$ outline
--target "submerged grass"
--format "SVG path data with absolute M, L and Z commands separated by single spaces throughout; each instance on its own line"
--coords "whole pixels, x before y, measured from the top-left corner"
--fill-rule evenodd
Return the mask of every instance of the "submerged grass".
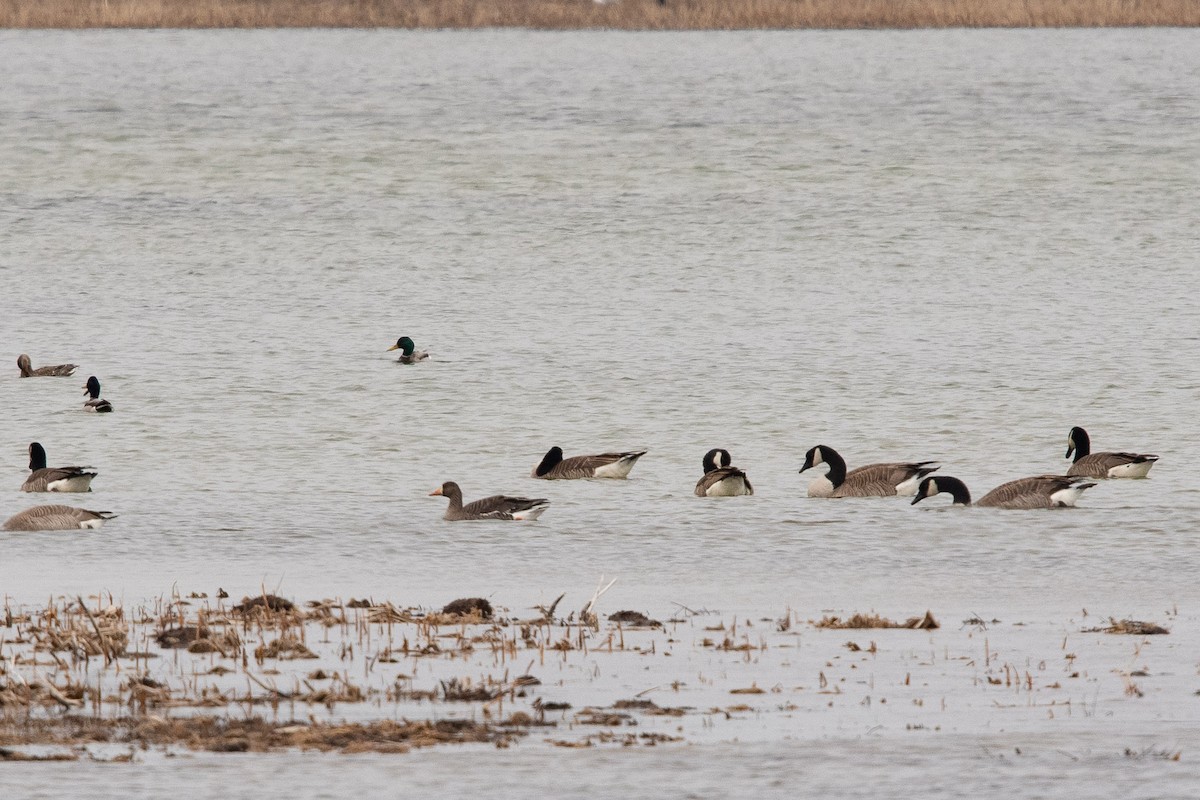
M 1192 0 L 738 0 L 614 0 L 605 3 L 592 0 L 0 0 L 0 28 L 480 28 L 674 30 L 793 29 L 896 29 L 966 27 L 1012 28 L 1066 27 L 1200 26 L 1200 4 Z

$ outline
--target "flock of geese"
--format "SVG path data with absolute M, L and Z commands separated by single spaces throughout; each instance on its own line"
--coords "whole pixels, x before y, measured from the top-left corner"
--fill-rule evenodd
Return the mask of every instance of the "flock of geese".
M 1065 475 L 1039 475 L 1008 481 L 985 494 L 973 505 L 1009 509 L 1036 509 L 1074 506 L 1084 491 L 1096 485 L 1093 479 L 1144 478 L 1159 456 L 1128 452 L 1092 452 L 1090 438 L 1082 427 L 1071 428 L 1065 457 L 1074 459 Z M 843 457 L 831 447 L 818 445 L 807 451 L 801 473 L 825 463 L 827 471 L 809 484 L 809 497 L 832 498 L 883 496 L 913 496 L 912 505 L 939 494 L 949 494 L 953 504 L 972 505 L 971 492 L 960 479 L 933 475 L 940 467 L 936 461 L 874 463 L 849 470 Z M 625 479 L 646 450 L 565 457 L 561 447 L 552 447 L 530 474 L 532 478 L 547 480 L 596 479 Z M 549 499 L 495 495 L 464 504 L 460 485 L 448 480 L 429 494 L 448 499 L 444 520 L 535 520 L 549 507 Z M 16 514 L 3 524 L 4 531 L 30 531 L 98 528 L 115 514 L 63 505 L 39 505 Z M 48 467 L 46 450 L 35 441 L 28 446 L 30 474 L 20 489 L 27 492 L 88 492 L 97 473 L 89 467 Z M 747 473 L 733 465 L 729 451 L 714 447 L 702 459 L 703 473 L 695 485 L 694 494 L 701 497 L 728 497 L 755 494 Z M 17 358 L 22 377 L 71 376 L 76 368 L 72 363 L 33 369 L 28 355 Z M 112 404 L 100 398 L 100 383 L 94 375 L 86 382 L 84 411 L 113 412 Z M 414 365 L 429 358 L 428 352 L 416 350 L 413 340 L 405 335 L 387 350 L 401 350 L 397 363 Z

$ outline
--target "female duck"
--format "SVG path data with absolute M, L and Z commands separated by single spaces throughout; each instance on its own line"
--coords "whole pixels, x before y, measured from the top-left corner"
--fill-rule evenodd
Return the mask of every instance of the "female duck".
M 86 471 L 92 468 L 76 466 L 48 468 L 45 450 L 40 443 L 34 442 L 29 445 L 29 467 L 32 472 L 21 487 L 21 491 L 28 492 L 89 492 L 91 483 L 98 473 Z
M 814 480 L 808 487 L 808 497 L 823 497 L 910 496 L 916 493 L 920 479 L 940 468 L 935 461 L 883 463 L 870 464 L 847 472 L 845 460 L 832 448 L 821 444 L 807 451 L 805 461 L 799 472 L 803 472 L 821 463 L 828 463 L 829 469 L 825 475 Z

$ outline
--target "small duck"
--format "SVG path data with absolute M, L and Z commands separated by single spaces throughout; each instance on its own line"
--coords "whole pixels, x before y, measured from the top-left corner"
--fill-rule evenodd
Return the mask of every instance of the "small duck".
M 20 377 L 65 376 L 71 376 L 78 366 L 73 364 L 64 364 L 52 366 L 44 366 L 36 369 L 32 369 L 30 357 L 26 354 L 21 354 L 18 358 L 17 362 L 20 372 Z
M 1074 451 L 1074 460 L 1066 475 L 1105 479 L 1110 478 L 1145 478 L 1152 467 L 1159 457 L 1155 455 L 1124 452 L 1104 452 L 1092 453 L 1089 435 L 1082 427 L 1072 427 L 1068 437 L 1068 447 L 1064 457 L 1069 459 Z
M 536 468 L 532 471 L 531 477 L 543 479 L 626 478 L 637 461 L 646 451 L 613 452 L 594 455 L 576 456 L 564 459 L 562 448 L 555 446 L 550 449 Z
M 411 338 L 405 336 L 398 339 L 395 345 L 389 348 L 387 352 L 390 352 L 399 349 L 403 351 L 396 363 L 407 364 L 414 364 L 429 357 L 428 351 L 415 351 L 415 344 Z
M 445 496 L 450 502 L 443 519 L 449 521 L 478 520 L 535 520 L 548 508 L 549 500 L 542 498 L 535 499 L 497 495 L 475 501 L 464 506 L 460 487 L 454 482 L 446 482 L 431 492 L 428 496 Z
M 1081 476 L 1042 475 L 1019 479 L 1002 484 L 983 496 L 975 505 L 1006 509 L 1033 509 L 1073 507 L 1083 492 L 1097 484 Z M 927 477 L 923 480 L 911 504 L 915 504 L 928 497 L 944 492 L 951 494 L 954 505 L 971 505 L 970 492 L 961 480 L 948 476 Z
M 65 505 L 39 505 L 25 510 L 9 518 L 3 525 L 3 531 L 35 531 L 85 529 L 96 529 L 102 526 L 104 522 L 117 516 L 108 511 L 92 511 Z
M 731 454 L 726 450 L 717 448 L 709 451 L 704 457 L 702 463 L 704 473 L 695 486 L 694 495 L 702 497 L 750 496 L 754 494 L 754 490 L 745 473 L 741 470 L 731 466 Z
M 879 463 L 862 466 L 847 473 L 845 460 L 832 448 L 820 444 L 807 451 L 805 461 L 799 472 L 803 472 L 821 463 L 829 464 L 829 471 L 809 484 L 807 496 L 826 498 L 881 496 L 911 496 L 916 493 L 920 479 L 940 468 L 935 461 L 915 462 Z
M 32 472 L 21 487 L 21 491 L 28 492 L 89 492 L 91 483 L 98 473 L 86 471 L 93 468 L 76 466 L 48 468 L 46 452 L 40 443 L 34 442 L 28 446 L 29 458 L 29 468 Z
M 108 401 L 100 398 L 100 384 L 98 380 L 95 376 L 91 376 L 84 387 L 85 394 L 89 395 L 89 399 L 84 403 L 84 410 L 89 412 L 106 413 L 113 411 L 113 405 Z

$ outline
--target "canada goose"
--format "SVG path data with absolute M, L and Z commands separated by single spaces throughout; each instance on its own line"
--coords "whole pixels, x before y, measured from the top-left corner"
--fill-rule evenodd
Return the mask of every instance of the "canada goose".
M 91 397 L 84 404 L 84 411 L 103 413 L 112 412 L 114 407 L 106 400 L 100 398 L 100 384 L 98 380 L 95 376 L 91 376 L 84 387 L 85 393 Z
M 1083 491 L 1096 485 L 1080 476 L 1041 475 L 1019 479 L 1002 484 L 985 495 L 977 502 L 977 506 L 1010 509 L 1035 509 L 1065 507 L 1073 507 Z M 912 505 L 941 492 L 951 493 L 954 504 L 971 505 L 969 490 L 961 480 L 946 475 L 923 479 Z
M 828 446 L 818 445 L 807 451 L 805 461 L 799 472 L 803 472 L 821 463 L 829 464 L 828 472 L 810 483 L 807 496 L 828 498 L 879 496 L 910 496 L 916 493 L 918 484 L 921 478 L 939 469 L 936 461 L 914 462 L 879 463 L 862 466 L 847 473 L 844 459 L 834 450 Z
M 709 451 L 704 457 L 702 463 L 704 474 L 697 482 L 694 492 L 696 496 L 704 497 L 753 496 L 754 490 L 745 473 L 741 470 L 731 466 L 731 455 L 727 450 L 717 448 Z
M 72 466 L 66 467 L 47 468 L 47 457 L 44 449 L 40 443 L 34 442 L 28 446 L 29 458 L 29 468 L 32 472 L 21 487 L 21 491 L 28 492 L 89 492 L 91 482 L 99 473 L 86 471 L 91 467 Z
M 1074 451 L 1074 462 L 1066 475 L 1096 478 L 1144 478 L 1159 457 L 1154 455 L 1125 452 L 1105 452 L 1091 453 L 1090 437 L 1082 427 L 1072 427 L 1068 437 L 1068 446 L 1065 457 L 1069 459 Z
M 44 366 L 36 369 L 32 369 L 30 357 L 26 354 L 21 354 L 18 358 L 17 362 L 20 372 L 20 377 L 63 376 L 70 376 L 76 369 L 78 365 L 70 364 L 66 364 L 51 366 Z
M 473 520 L 536 520 L 546 509 L 550 501 L 542 498 L 535 499 L 497 495 L 478 500 L 463 506 L 461 488 L 454 482 L 445 482 L 442 486 L 430 492 L 430 496 L 445 496 L 450 502 L 443 519 L 450 521 Z
M 117 516 L 108 511 L 92 511 L 65 505 L 39 505 L 25 510 L 9 518 L 3 525 L 5 531 L 35 531 L 50 530 L 97 529 L 106 521 Z
M 405 336 L 398 339 L 395 345 L 388 348 L 388 352 L 401 349 L 402 353 L 396 363 L 409 364 L 414 364 L 429 357 L 428 351 L 416 351 L 414 341 L 410 338 Z
M 646 451 L 613 452 L 594 455 L 576 456 L 564 459 L 562 448 L 555 446 L 550 449 L 536 468 L 532 471 L 531 477 L 545 479 L 626 478 L 637 461 Z

